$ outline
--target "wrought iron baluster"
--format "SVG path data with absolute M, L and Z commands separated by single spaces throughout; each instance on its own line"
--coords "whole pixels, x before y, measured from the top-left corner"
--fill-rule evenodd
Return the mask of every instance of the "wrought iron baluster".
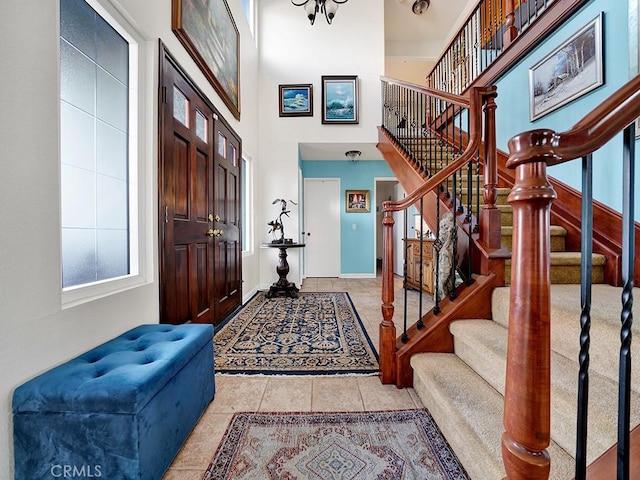
M 403 343 L 406 343 L 408 340 L 407 329 L 407 302 L 408 286 L 407 282 L 408 278 L 408 254 L 409 242 L 406 241 L 407 237 L 408 227 L 408 209 L 404 209 L 403 218 L 404 216 L 404 250 L 403 273 L 403 293 L 404 297 L 403 318 L 403 332 L 401 338 Z
M 619 361 L 618 429 L 617 462 L 617 480 L 628 480 L 630 473 L 629 467 L 630 435 L 629 431 L 630 423 L 631 356 L 631 348 L 633 315 L 632 311 L 633 299 L 634 257 L 634 194 L 635 156 L 635 129 L 633 123 L 623 131 L 623 188 L 622 279 L 623 283 L 622 300 L 621 326 L 620 337 L 621 341 Z
M 423 272 L 423 263 L 424 259 L 423 242 L 424 235 L 423 226 L 423 201 L 424 197 L 421 197 L 420 200 L 419 217 L 420 223 L 420 230 L 419 255 L 420 259 L 419 286 L 420 284 L 419 293 L 419 311 L 417 325 L 418 330 L 422 329 L 424 326 L 422 318 L 423 314 L 423 287 L 424 283 Z
M 590 360 L 589 351 L 590 343 L 592 275 L 593 214 L 592 177 L 592 154 L 583 158 L 582 175 L 582 202 L 581 267 L 581 310 L 580 323 L 581 327 L 580 338 L 579 368 L 577 406 L 576 466 L 575 475 L 576 480 L 584 480 L 586 476 L 587 452 L 589 380 L 589 366 Z

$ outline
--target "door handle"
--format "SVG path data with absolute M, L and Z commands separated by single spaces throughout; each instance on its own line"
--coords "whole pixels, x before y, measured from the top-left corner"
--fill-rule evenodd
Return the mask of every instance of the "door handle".
M 220 229 L 216 229 L 214 230 L 213 231 L 213 235 L 217 237 L 222 236 L 224 232 Z
M 214 236 L 218 237 L 223 235 L 223 230 L 209 228 L 205 231 L 205 235 L 208 236 L 212 237 Z

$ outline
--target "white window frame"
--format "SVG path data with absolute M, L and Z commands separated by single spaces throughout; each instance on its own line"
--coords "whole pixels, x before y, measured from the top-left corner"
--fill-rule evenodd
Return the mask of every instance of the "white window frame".
M 147 175 L 145 166 L 146 152 L 145 81 L 145 45 L 143 37 L 138 33 L 112 3 L 107 0 L 84 0 L 129 43 L 129 166 L 129 250 L 130 262 L 128 275 L 70 287 L 62 288 L 62 309 L 68 308 L 95 300 L 143 285 L 149 282 L 153 277 L 151 257 L 153 250 L 152 236 L 147 234 L 150 213 L 147 207 L 145 182 Z M 58 152 L 61 160 L 60 140 L 59 136 Z M 60 238 L 62 238 L 62 224 L 60 224 Z M 60 57 L 58 57 L 58 68 L 60 71 Z M 60 45 L 58 45 L 58 55 L 60 55 Z M 58 17 L 58 30 L 61 21 Z M 62 250 L 60 260 L 62 268 Z
M 253 255 L 254 251 L 254 213 L 255 211 L 253 203 L 254 180 L 253 171 L 254 173 L 253 163 L 250 157 L 243 152 L 241 161 L 242 175 L 246 181 L 241 186 L 241 200 L 244 206 L 246 214 L 243 219 L 242 228 L 246 243 L 243 247 L 242 252 L 243 257 Z

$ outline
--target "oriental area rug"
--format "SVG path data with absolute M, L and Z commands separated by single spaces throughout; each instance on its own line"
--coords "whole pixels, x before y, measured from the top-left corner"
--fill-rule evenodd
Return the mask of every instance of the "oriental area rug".
M 307 375 L 330 374 L 372 374 L 378 372 L 379 367 L 377 354 L 347 293 L 319 292 L 300 292 L 297 298 L 279 297 L 267 299 L 264 292 L 258 292 L 245 306 L 216 332 L 214 337 L 215 363 L 216 373 L 245 374 L 290 374 Z
M 292 480 L 297 479 L 320 480 L 469 480 L 468 476 L 426 409 L 373 412 L 339 413 L 235 413 L 231 422 L 202 480 Z

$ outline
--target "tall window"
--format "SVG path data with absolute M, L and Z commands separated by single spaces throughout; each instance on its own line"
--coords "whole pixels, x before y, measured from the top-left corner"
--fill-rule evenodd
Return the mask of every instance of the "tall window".
M 251 32 L 255 38 L 255 0 L 240 0 Z
M 252 200 L 252 184 L 251 179 L 252 177 L 251 164 L 249 160 L 243 156 L 241 160 L 241 197 L 242 252 L 248 252 L 252 251 L 252 244 L 251 240 L 252 236 L 253 226 L 251 215 L 252 208 L 251 204 Z
M 62 285 L 66 289 L 138 274 L 137 220 L 137 154 L 135 144 L 137 93 L 137 57 L 136 41 L 94 0 L 60 0 L 60 117 L 62 237 Z

